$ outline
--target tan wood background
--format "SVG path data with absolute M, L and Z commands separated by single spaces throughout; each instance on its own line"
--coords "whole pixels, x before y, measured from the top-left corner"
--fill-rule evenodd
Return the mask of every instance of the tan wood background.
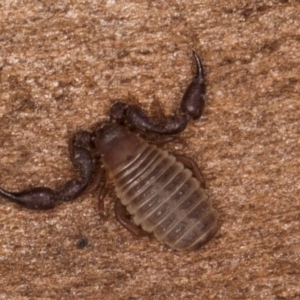
M 112 181 L 106 203 L 107 218 L 101 218 L 97 212 L 97 194 L 84 195 L 72 203 L 64 203 L 47 212 L 31 211 L 0 198 L 0 299 L 216 299 L 300 299 L 300 80 L 300 2 L 295 0 L 164 1 L 73 0 L 13 1 L 3 0 L 0 5 L 0 183 L 2 187 L 15 191 L 39 185 L 57 188 L 76 174 L 69 159 L 67 141 L 74 131 L 87 128 L 106 119 L 110 107 L 116 99 L 138 99 L 145 110 L 151 110 L 152 99 L 159 98 L 166 113 L 170 114 L 177 109 L 182 95 L 196 69 L 190 50 L 194 50 L 202 57 L 207 83 L 207 104 L 202 118 L 190 125 L 177 140 L 164 147 L 168 150 L 189 155 L 200 165 L 207 179 L 210 198 L 219 216 L 220 230 L 212 241 L 195 253 L 177 253 L 158 243 L 153 237 L 135 238 L 117 223 L 112 212 L 115 195 Z M 89 244 L 81 250 L 77 244 L 85 237 Z

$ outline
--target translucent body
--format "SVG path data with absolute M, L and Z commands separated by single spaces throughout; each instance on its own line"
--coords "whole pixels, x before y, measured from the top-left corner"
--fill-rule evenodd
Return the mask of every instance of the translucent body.
M 155 146 L 144 142 L 139 145 L 139 149 L 135 149 L 135 153 L 138 153 L 114 170 L 111 170 L 114 178 L 117 194 L 122 203 L 133 217 L 134 223 L 141 226 L 144 230 L 155 235 L 157 239 L 174 249 L 183 250 L 192 250 L 198 248 L 212 238 L 218 229 L 217 224 L 216 216 L 213 210 L 205 192 L 200 186 L 199 182 L 192 176 L 192 172 L 184 167 L 181 163 L 176 161 L 175 157 L 159 149 Z

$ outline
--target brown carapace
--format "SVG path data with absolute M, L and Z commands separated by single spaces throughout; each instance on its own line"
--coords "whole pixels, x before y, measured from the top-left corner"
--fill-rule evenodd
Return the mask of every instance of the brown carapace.
M 103 180 L 104 170 L 111 174 L 115 184 L 116 192 L 118 197 L 115 202 L 115 213 L 118 221 L 133 234 L 142 236 L 145 232 L 153 233 L 158 240 L 177 250 L 193 250 L 197 249 L 211 239 L 218 230 L 216 215 L 204 190 L 206 181 L 194 161 L 182 155 L 171 154 L 146 141 L 130 130 L 131 129 L 165 135 L 174 135 L 184 130 L 190 119 L 197 119 L 201 116 L 205 101 L 205 88 L 201 62 L 198 56 L 194 53 L 198 71 L 196 76 L 188 87 L 181 102 L 180 111 L 176 116 L 166 117 L 157 122 L 147 116 L 139 106 L 118 102 L 113 105 L 110 112 L 110 122 L 103 124 L 93 132 L 82 131 L 75 133 L 70 144 L 70 155 L 74 164 L 79 170 L 81 178 L 77 180 L 70 180 L 59 189 L 55 191 L 45 187 L 38 187 L 20 192 L 13 193 L 0 189 L 0 195 L 10 200 L 32 209 L 53 209 L 58 201 L 66 201 L 75 199 L 82 194 L 96 189 Z M 99 200 L 100 211 L 104 209 L 103 201 L 106 194 L 105 182 L 100 189 Z M 100 166 L 96 167 L 93 156 L 100 158 Z M 127 211 L 132 217 L 132 221 L 127 218 Z

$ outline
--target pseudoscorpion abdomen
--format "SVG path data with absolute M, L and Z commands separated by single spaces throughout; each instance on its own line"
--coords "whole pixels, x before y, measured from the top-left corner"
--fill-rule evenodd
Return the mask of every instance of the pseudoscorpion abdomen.
M 143 143 L 137 157 L 133 157 L 127 164 L 122 166 L 113 172 L 117 194 L 122 203 L 133 217 L 134 224 L 141 225 L 144 230 L 148 232 L 153 232 L 157 239 L 169 245 L 171 248 L 181 250 L 190 250 L 198 248 L 214 236 L 217 230 L 217 219 L 205 192 L 201 187 L 197 179 L 193 177 L 192 172 L 177 161 L 175 157 L 159 149 L 155 146 Z

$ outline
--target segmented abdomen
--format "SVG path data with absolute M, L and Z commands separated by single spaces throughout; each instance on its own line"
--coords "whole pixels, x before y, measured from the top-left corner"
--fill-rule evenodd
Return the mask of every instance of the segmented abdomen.
M 192 172 L 177 161 L 175 157 L 159 149 L 155 146 L 145 143 L 138 156 L 132 159 L 126 166 L 122 166 L 113 173 L 115 180 L 117 194 L 122 203 L 133 217 L 134 222 L 148 232 L 153 232 L 157 239 L 169 245 L 171 248 L 181 250 L 190 250 L 198 248 L 214 236 L 217 230 L 216 216 L 213 210 L 205 192 L 200 186 L 199 182 L 192 176 Z

